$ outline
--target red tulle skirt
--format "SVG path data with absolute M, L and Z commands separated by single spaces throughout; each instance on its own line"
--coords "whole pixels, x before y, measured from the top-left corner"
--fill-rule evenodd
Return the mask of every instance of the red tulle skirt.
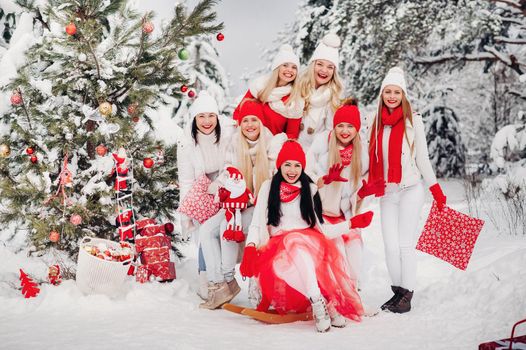
M 325 299 L 333 304 L 338 312 L 350 319 L 359 321 L 363 313 L 363 308 L 354 283 L 350 278 L 346 261 L 340 253 L 334 242 L 328 239 L 316 229 L 307 228 L 299 230 L 287 231 L 279 235 L 271 237 L 267 245 L 261 248 L 258 263 L 258 276 L 262 294 L 262 300 L 257 309 L 266 311 L 271 304 L 280 314 L 291 312 L 303 313 L 310 307 L 310 303 L 306 296 L 290 285 L 287 280 L 280 277 L 285 275 L 282 271 L 294 272 L 298 270 L 293 258 L 298 254 L 308 254 L 313 260 L 318 287 Z

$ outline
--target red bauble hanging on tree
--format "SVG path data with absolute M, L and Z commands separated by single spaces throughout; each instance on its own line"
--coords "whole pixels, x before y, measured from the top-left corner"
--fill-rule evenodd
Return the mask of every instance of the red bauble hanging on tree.
M 188 95 L 190 98 L 194 98 L 195 96 L 195 92 L 193 90 L 189 90 L 191 91 L 188 91 Z
M 70 22 L 65 28 L 67 34 L 71 36 L 75 35 L 77 31 L 76 25 L 72 22 Z
M 188 86 L 186 85 L 182 85 L 180 88 L 181 92 L 182 92 L 184 93 L 188 91 Z
M 30 155 L 34 154 L 34 149 L 32 147 L 28 147 L 27 149 L 26 147 L 26 152 L 29 156 Z
M 225 37 L 224 36 L 222 33 L 218 33 L 216 37 L 217 40 L 219 41 L 223 41 Z
M 138 116 L 133 116 L 132 119 L 133 122 L 138 123 L 140 119 Z
M 148 34 L 152 33 L 154 29 L 154 26 L 152 22 L 146 21 L 145 21 L 142 26 L 142 29 L 143 33 Z
M 82 217 L 78 214 L 74 214 L 70 217 L 70 221 L 73 225 L 77 226 L 81 224 L 82 222 Z
M 152 158 L 146 157 L 148 158 L 144 158 L 143 163 L 144 167 L 150 169 L 148 168 L 152 168 L 154 164 L 154 162 Z
M 27 298 L 36 297 L 40 291 L 39 287 L 38 289 L 38 284 L 33 281 L 21 268 L 20 271 L 20 278 L 22 290 L 21 291 L 25 298 Z
M 130 116 L 136 115 L 138 107 L 138 103 L 137 102 L 133 102 L 135 103 L 131 103 L 127 108 L 127 111 Z
M 22 96 L 21 96 L 20 92 L 16 91 L 15 90 L 11 96 L 10 101 L 12 105 L 17 106 L 21 105 L 23 102 Z
M 60 234 L 56 231 L 51 231 L 49 235 L 49 240 L 54 243 L 58 242 L 60 238 Z
M 168 222 L 164 224 L 164 226 L 166 233 L 170 234 L 171 233 L 174 231 L 174 224 L 170 222 Z
M 38 162 L 38 159 L 36 155 L 32 155 L 30 158 L 30 161 L 34 164 Z

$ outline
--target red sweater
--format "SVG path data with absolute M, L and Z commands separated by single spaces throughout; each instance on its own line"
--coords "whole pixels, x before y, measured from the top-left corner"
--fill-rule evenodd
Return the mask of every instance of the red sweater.
M 272 133 L 274 135 L 285 132 L 289 138 L 293 139 L 297 139 L 299 137 L 301 118 L 293 119 L 287 118 L 280 114 L 276 112 L 270 107 L 268 103 L 263 103 L 263 113 L 264 113 L 262 122 L 264 126 L 268 128 Z M 249 89 L 243 99 L 247 98 L 252 99 L 256 99 L 251 93 Z M 234 112 L 234 117 L 239 111 L 239 105 Z M 285 103 L 289 96 L 286 96 L 281 99 Z

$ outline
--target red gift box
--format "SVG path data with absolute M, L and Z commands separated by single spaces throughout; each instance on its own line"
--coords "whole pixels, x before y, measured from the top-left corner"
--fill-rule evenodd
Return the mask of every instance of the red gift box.
M 171 241 L 169 237 L 162 235 L 158 235 L 150 237 L 144 237 L 137 235 L 135 241 L 135 248 L 137 253 L 141 252 L 148 248 L 152 248 L 171 247 Z
M 515 349 L 526 349 L 526 335 L 515 337 L 514 335 L 516 326 L 522 323 L 526 323 L 526 319 L 514 324 L 513 329 L 512 327 L 511 337 L 505 339 L 479 344 L 479 350 Z
M 148 264 L 148 268 L 151 274 L 152 274 L 161 280 L 172 280 L 176 278 L 175 265 L 173 262 L 164 262 L 162 263 Z
M 141 230 L 147 226 L 156 224 L 156 220 L 154 219 L 147 218 L 143 219 L 136 221 L 136 228 L 137 230 Z
M 416 249 L 439 258 L 462 270 L 466 269 L 473 251 L 475 243 L 484 224 L 484 221 L 467 215 L 454 210 L 446 206 L 440 211 L 434 201 L 432 207 L 422 233 L 417 244 Z
M 152 264 L 165 262 L 169 262 L 170 260 L 169 248 L 167 247 L 162 247 L 160 248 L 154 248 L 152 249 L 148 248 L 142 251 L 141 256 L 141 262 L 144 264 L 148 265 Z
M 162 234 L 166 234 L 164 225 L 151 225 L 146 227 L 141 231 L 141 235 L 144 236 L 152 236 L 156 235 L 160 233 Z
M 136 281 L 139 283 L 144 283 L 149 281 L 150 272 L 147 266 L 143 265 L 142 265 L 137 268 L 136 279 Z

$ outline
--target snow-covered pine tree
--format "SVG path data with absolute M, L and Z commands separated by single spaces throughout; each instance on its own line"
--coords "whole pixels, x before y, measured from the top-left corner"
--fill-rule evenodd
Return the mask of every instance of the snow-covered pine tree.
M 189 59 L 181 65 L 180 70 L 183 71 L 188 82 L 186 85 L 189 90 L 193 91 L 197 94 L 202 90 L 207 90 L 217 101 L 220 113 L 225 114 L 231 114 L 234 108 L 228 101 L 229 95 L 229 80 L 225 70 L 219 61 L 217 50 L 209 37 L 199 36 L 191 39 L 187 47 L 189 54 Z M 188 109 L 192 102 L 192 98 L 184 98 L 177 101 L 174 112 L 174 116 L 179 126 L 184 127 L 188 113 Z
M 465 147 L 462 142 L 458 122 L 458 118 L 453 109 L 443 106 L 437 106 L 423 113 L 423 117 L 426 131 L 429 155 L 437 177 L 459 177 L 465 175 Z
M 74 254 L 80 236 L 89 235 L 112 239 L 117 237 L 115 226 L 116 206 L 111 175 L 114 163 L 110 154 L 121 147 L 125 148 L 134 176 L 134 209 L 139 217 L 154 217 L 161 220 L 172 218 L 177 201 L 175 146 L 167 148 L 153 137 L 151 119 L 142 111 L 153 109 L 176 91 L 185 80 L 177 68 L 179 62 L 177 55 L 191 36 L 207 33 L 216 33 L 223 25 L 215 23 L 214 0 L 202 0 L 188 15 L 184 6 L 176 5 L 172 19 L 162 28 L 153 28 L 150 21 L 152 14 L 139 15 L 126 0 L 77 0 L 73 1 L 50 0 L 36 4 L 28 0 L 29 11 L 38 10 L 42 17 L 34 29 L 42 34 L 28 51 L 17 76 L 1 90 L 12 92 L 12 108 L 1 117 L 2 125 L 0 172 L 1 224 L 13 222 L 26 231 L 38 251 L 50 246 L 49 233 L 54 230 L 62 234 L 57 246 Z M 143 158 L 154 158 L 159 148 L 164 149 L 164 163 L 158 162 L 150 169 L 143 166 Z M 67 156 L 71 181 L 62 181 L 60 175 Z M 73 215 L 80 215 L 82 223 L 76 225 L 70 220 Z

